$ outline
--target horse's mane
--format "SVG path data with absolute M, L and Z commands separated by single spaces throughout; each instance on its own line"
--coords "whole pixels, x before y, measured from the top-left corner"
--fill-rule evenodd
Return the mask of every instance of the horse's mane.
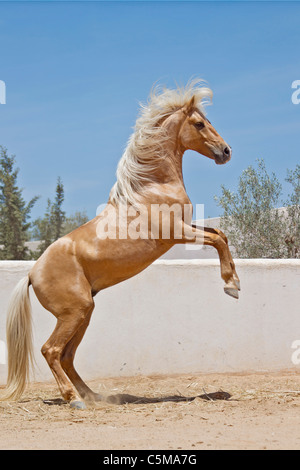
M 158 124 L 164 119 L 187 104 L 194 95 L 195 105 L 203 114 L 204 112 L 203 106 L 205 98 L 212 98 L 212 91 L 208 88 L 203 86 L 203 81 L 196 79 L 191 81 L 184 87 L 178 87 L 175 89 L 167 89 L 156 86 L 152 90 L 147 104 L 140 104 L 140 113 L 135 125 L 133 133 L 129 139 L 127 146 L 118 165 L 116 174 L 117 180 L 110 193 L 110 202 L 117 204 L 121 202 L 135 205 L 137 195 L 144 185 L 152 181 L 151 175 L 164 157 L 162 150 L 162 143 L 167 137 L 163 128 Z

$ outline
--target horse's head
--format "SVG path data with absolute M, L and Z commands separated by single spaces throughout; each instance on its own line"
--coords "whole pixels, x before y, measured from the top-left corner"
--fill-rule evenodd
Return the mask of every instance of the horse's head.
M 194 97 L 181 109 L 185 117 L 179 134 L 179 138 L 184 149 L 194 150 L 203 155 L 214 160 L 216 164 L 225 164 L 231 159 L 231 148 L 217 132 L 205 116 L 195 105 L 195 98 Z

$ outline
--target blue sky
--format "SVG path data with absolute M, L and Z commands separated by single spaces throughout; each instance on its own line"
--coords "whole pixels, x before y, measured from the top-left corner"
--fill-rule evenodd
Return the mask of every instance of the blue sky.
M 293 169 L 299 161 L 300 105 L 291 104 L 292 82 L 300 79 L 300 25 L 300 2 L 70 2 L 0 2 L 0 80 L 5 81 L 7 89 L 6 104 L 0 106 L 0 144 L 7 147 L 9 154 L 15 154 L 20 171 L 19 183 L 27 200 L 35 195 L 42 195 L 32 212 L 33 218 L 44 213 L 48 196 L 53 199 L 57 177 L 61 176 L 65 186 L 65 211 L 86 210 L 90 218 L 94 217 L 98 205 L 105 202 L 115 179 L 115 171 L 137 116 L 139 102 L 146 100 L 153 83 L 157 81 L 167 85 L 183 84 L 195 76 L 205 79 L 214 92 L 213 105 L 207 108 L 209 119 L 233 149 L 232 159 L 227 165 L 217 166 L 211 160 L 192 152 L 185 153 L 183 168 L 186 187 L 192 203 L 205 203 L 205 216 L 219 216 L 222 210 L 214 203 L 214 195 L 221 195 L 221 183 L 235 191 L 241 172 L 258 158 L 264 158 L 268 171 L 274 171 L 283 183 L 287 168 Z M 284 184 L 284 196 L 290 189 Z

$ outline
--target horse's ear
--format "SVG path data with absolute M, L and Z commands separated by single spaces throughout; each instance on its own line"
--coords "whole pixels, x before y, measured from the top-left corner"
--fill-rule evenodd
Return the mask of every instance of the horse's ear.
M 183 108 L 184 112 L 188 114 L 195 106 L 195 95 L 193 95 L 191 99 L 185 104 Z

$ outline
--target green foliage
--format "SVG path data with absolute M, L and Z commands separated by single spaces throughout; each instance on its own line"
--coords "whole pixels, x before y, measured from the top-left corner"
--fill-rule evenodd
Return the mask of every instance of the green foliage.
M 47 208 L 44 216 L 35 220 L 33 224 L 34 228 L 32 234 L 33 238 L 40 241 L 38 248 L 32 255 L 36 259 L 55 241 L 59 238 L 69 233 L 88 221 L 88 218 L 85 212 L 75 212 L 75 214 L 67 217 L 62 209 L 64 198 L 64 188 L 60 176 L 57 181 L 55 201 L 53 203 L 48 198 Z
M 64 189 L 63 184 L 60 177 L 58 177 L 57 182 L 56 189 L 56 193 L 54 203 L 52 203 L 50 199 L 48 199 L 46 211 L 43 218 L 39 218 L 35 220 L 33 224 L 34 226 L 33 236 L 41 241 L 37 250 L 34 254 L 35 257 L 39 257 L 45 250 L 52 243 L 63 235 L 63 225 L 66 218 L 65 213 L 62 209 L 64 198 Z
M 63 184 L 60 177 L 58 177 L 56 189 L 56 194 L 54 203 L 52 206 L 52 218 L 53 224 L 54 238 L 57 239 L 61 237 L 62 233 L 63 225 L 65 221 L 65 213 L 62 209 L 62 205 L 64 200 L 64 189 Z
M 32 236 L 36 239 L 41 241 L 36 252 L 32 252 L 32 256 L 37 259 L 46 249 L 54 240 L 54 234 L 52 220 L 52 202 L 48 199 L 46 211 L 43 218 L 39 217 L 33 223 L 33 229 Z
M 66 235 L 80 226 L 84 224 L 89 220 L 87 215 L 85 211 L 81 212 L 76 210 L 75 214 L 73 214 L 65 218 L 65 221 L 62 228 L 62 235 Z
M 56 240 L 70 232 L 88 221 L 87 213 L 78 211 L 74 214 L 67 217 L 62 208 L 64 200 L 64 187 L 60 177 L 57 178 L 56 192 L 54 202 L 48 199 L 46 211 L 43 217 L 39 217 L 32 223 L 29 221 L 32 208 L 39 197 L 35 197 L 27 203 L 23 200 L 22 191 L 17 185 L 17 179 L 19 171 L 15 166 L 15 156 L 9 157 L 5 148 L 0 145 L 0 260 L 14 260 L 37 259 L 46 249 L 51 244 Z M 40 240 L 40 243 L 36 251 L 31 251 L 25 244 L 31 239 Z
M 286 220 L 286 226 L 285 230 L 286 234 L 285 241 L 287 245 L 288 253 L 288 257 L 293 258 L 300 258 L 300 166 L 299 163 L 294 171 L 288 170 L 287 175 L 286 181 L 292 185 L 293 192 L 289 196 L 288 200 L 286 201 L 287 211 L 288 216 Z
M 292 184 L 294 190 L 287 203 L 287 211 L 279 210 L 282 187 L 275 174 L 268 175 L 263 158 L 257 161 L 257 169 L 250 166 L 243 172 L 239 180 L 238 188 L 236 194 L 222 186 L 222 197 L 215 197 L 218 204 L 222 207 L 224 212 L 221 221 L 221 228 L 226 234 L 230 243 L 235 248 L 235 256 L 239 258 L 282 258 L 295 257 L 299 254 L 299 177 L 300 169 L 299 165 L 294 172 L 289 172 L 287 181 Z
M 5 148 L 0 145 L 0 243 L 1 247 L 0 252 L 0 259 L 13 260 L 23 260 L 29 258 L 28 248 L 24 245 L 28 238 L 28 232 L 30 225 L 29 219 L 31 210 L 39 197 L 35 197 L 26 204 L 22 195 L 22 190 L 17 187 L 17 178 L 19 170 L 15 168 L 15 156 L 9 157 Z

